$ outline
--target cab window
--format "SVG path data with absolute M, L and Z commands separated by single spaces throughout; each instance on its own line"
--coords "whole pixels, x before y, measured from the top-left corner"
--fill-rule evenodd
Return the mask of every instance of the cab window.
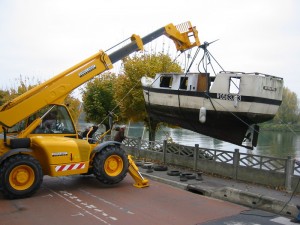
M 61 106 L 55 106 L 52 108 L 50 107 L 51 110 L 47 112 L 47 110 L 42 122 L 39 127 L 36 128 L 36 129 L 32 132 L 36 134 L 43 133 L 50 133 L 69 134 L 73 134 L 76 132 L 69 114 L 65 107 Z M 37 116 L 33 116 L 33 121 L 35 117 Z

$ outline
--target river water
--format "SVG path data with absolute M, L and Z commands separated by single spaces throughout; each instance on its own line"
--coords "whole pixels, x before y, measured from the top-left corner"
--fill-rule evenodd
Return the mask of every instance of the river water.
M 261 131 L 259 135 L 258 141 L 258 145 L 253 150 L 249 150 L 243 147 L 235 145 L 212 138 L 187 130 L 179 128 L 173 129 L 174 128 L 162 127 L 156 134 L 156 140 L 161 141 L 170 137 L 176 143 L 189 146 L 193 146 L 198 143 L 200 147 L 220 150 L 233 151 L 238 148 L 241 153 L 250 153 L 258 155 L 262 155 L 276 157 L 285 158 L 288 156 L 295 158 L 300 159 L 300 133 L 288 132 Z M 144 139 L 148 139 L 148 131 L 138 124 L 127 125 L 127 131 L 126 135 L 130 137 L 141 137 Z

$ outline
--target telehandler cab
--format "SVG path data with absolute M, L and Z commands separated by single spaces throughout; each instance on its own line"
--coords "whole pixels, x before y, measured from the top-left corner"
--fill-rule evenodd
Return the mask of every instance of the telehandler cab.
M 43 175 L 54 176 L 65 176 L 69 175 L 93 173 L 98 180 L 105 184 L 115 184 L 123 180 L 128 171 L 135 181 L 134 187 L 148 187 L 148 181 L 142 177 L 131 157 L 126 155 L 119 142 L 110 141 L 99 144 L 79 136 L 67 107 L 63 104 L 65 97 L 73 90 L 103 72 L 112 68 L 114 63 L 136 51 L 143 50 L 144 45 L 161 36 L 165 35 L 173 40 L 178 51 L 184 51 L 200 44 L 196 28 L 191 26 L 190 21 L 176 26 L 169 24 L 142 38 L 137 35 L 132 35 L 130 43 L 108 55 L 104 51 L 100 51 L 47 81 L 39 85 L 0 107 L 0 188 L 6 198 L 11 199 L 29 197 L 37 191 L 42 183 Z

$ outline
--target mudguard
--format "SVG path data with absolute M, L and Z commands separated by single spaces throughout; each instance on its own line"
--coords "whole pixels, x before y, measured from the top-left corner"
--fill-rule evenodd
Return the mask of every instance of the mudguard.
M 94 148 L 92 152 L 92 153 L 96 153 L 99 152 L 106 147 L 110 145 L 116 145 L 120 146 L 121 144 L 120 142 L 114 141 L 108 141 L 101 143 Z
M 28 153 L 33 151 L 31 149 L 23 148 L 14 148 L 16 149 L 12 149 L 4 154 L 0 156 L 0 164 L 6 159 L 11 156 L 16 154 L 23 153 Z

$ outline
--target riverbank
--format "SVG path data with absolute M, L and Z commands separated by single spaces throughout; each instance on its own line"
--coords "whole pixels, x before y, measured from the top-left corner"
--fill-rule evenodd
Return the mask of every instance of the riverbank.
M 260 124 L 260 132 L 267 131 L 284 132 L 282 131 L 296 132 L 300 132 L 300 124 L 284 124 L 266 123 L 262 123 L 264 124 Z

